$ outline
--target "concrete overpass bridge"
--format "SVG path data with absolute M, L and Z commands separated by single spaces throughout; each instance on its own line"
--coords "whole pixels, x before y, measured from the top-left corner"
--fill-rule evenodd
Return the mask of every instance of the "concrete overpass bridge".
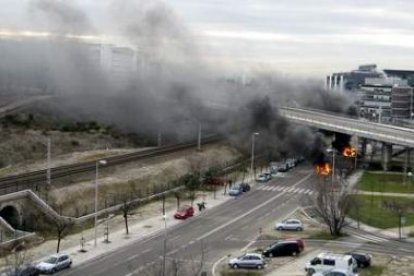
M 382 160 L 384 170 L 388 170 L 388 164 L 392 157 L 392 145 L 399 145 L 406 148 L 407 162 L 409 159 L 410 149 L 414 147 L 414 129 L 405 128 L 391 125 L 359 120 L 343 116 L 326 113 L 319 111 L 285 107 L 280 107 L 280 114 L 293 122 L 304 125 L 321 129 L 348 134 L 348 135 L 355 136 L 362 140 L 363 152 L 365 151 L 366 143 L 367 139 L 379 141 L 383 143 Z

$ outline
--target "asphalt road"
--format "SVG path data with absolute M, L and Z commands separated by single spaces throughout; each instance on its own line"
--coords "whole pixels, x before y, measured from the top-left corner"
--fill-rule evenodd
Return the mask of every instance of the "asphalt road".
M 285 192 L 271 192 L 258 189 L 254 187 L 251 191 L 210 210 L 206 210 L 202 215 L 188 219 L 177 225 L 168 229 L 167 234 L 166 250 L 164 251 L 165 231 L 146 239 L 134 242 L 122 249 L 78 266 L 74 265 L 70 270 L 62 271 L 59 275 L 109 275 L 113 276 L 122 275 L 157 275 L 162 268 L 163 255 L 166 251 L 166 270 L 171 270 L 175 267 L 193 272 L 199 269 L 200 261 L 203 265 L 202 270 L 210 272 L 212 264 L 218 259 L 244 247 L 259 234 L 259 228 L 268 222 L 278 220 L 294 210 L 301 203 L 300 198 L 304 196 L 303 194 Z M 288 173 L 287 177 L 271 180 L 276 184 L 291 187 L 306 187 L 315 177 L 313 171 L 308 168 L 298 167 Z
M 294 188 L 311 188 L 313 182 L 320 181 L 309 167 L 303 166 L 294 169 L 288 173 L 286 178 L 277 178 L 266 184 L 258 184 L 249 192 L 212 209 L 208 209 L 199 216 L 188 219 L 177 225 L 168 229 L 167 233 L 163 232 L 139 241 L 134 241 L 128 246 L 104 256 L 95 259 L 91 261 L 61 272 L 59 275 L 109 275 L 113 276 L 124 275 L 162 275 L 163 263 L 163 254 L 166 253 L 165 271 L 179 270 L 179 275 L 195 275 L 195 271 L 206 271 L 209 276 L 214 263 L 221 258 L 229 254 L 235 255 L 248 245 L 261 246 L 267 245 L 271 241 L 255 241 L 261 227 L 286 216 L 299 206 L 308 204 L 308 197 L 305 193 L 270 190 L 263 190 L 263 186 L 293 187 L 291 190 L 299 190 Z M 397 255 L 414 255 L 414 248 L 412 244 L 396 241 L 389 241 L 359 230 L 353 229 L 352 236 L 342 240 L 330 242 L 322 241 L 307 241 L 308 244 L 329 249 L 357 250 Z

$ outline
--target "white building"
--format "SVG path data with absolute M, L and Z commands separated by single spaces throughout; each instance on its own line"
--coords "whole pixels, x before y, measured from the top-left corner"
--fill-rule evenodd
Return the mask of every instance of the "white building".
M 131 48 L 127 47 L 119 47 L 114 45 L 108 44 L 88 44 L 88 52 L 87 57 L 92 64 L 98 66 L 107 74 L 111 81 L 116 85 L 123 85 L 127 84 L 129 79 L 132 78 L 137 71 L 137 55 L 135 50 Z

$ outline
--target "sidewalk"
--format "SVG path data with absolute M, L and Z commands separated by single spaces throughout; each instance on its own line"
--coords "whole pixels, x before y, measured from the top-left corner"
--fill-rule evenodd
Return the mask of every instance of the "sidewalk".
M 393 228 L 383 229 L 377 228 L 364 224 L 361 221 L 358 228 L 358 222 L 349 218 L 347 218 L 348 223 L 349 221 L 349 226 L 356 229 L 360 229 L 364 231 L 368 232 L 374 235 L 377 235 L 384 238 L 398 240 L 399 238 L 399 228 Z M 407 234 L 411 232 L 414 232 L 414 226 L 406 226 L 402 227 L 402 237 L 404 241 L 413 242 L 414 242 L 414 238 L 407 238 Z
M 360 190 L 356 190 L 356 194 L 370 195 L 381 196 L 390 196 L 401 197 L 414 198 L 414 193 L 399 193 L 381 192 L 375 192 Z

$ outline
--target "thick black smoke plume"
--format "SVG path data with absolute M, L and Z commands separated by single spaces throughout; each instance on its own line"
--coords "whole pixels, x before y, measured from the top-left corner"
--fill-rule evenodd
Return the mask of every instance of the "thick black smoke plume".
M 52 93 L 59 96 L 38 108 L 64 118 L 79 120 L 96 120 L 115 125 L 119 128 L 145 134 L 154 138 L 160 132 L 165 136 L 177 139 L 194 138 L 200 123 L 204 133 L 221 133 L 228 136 L 247 152 L 250 146 L 252 132 L 259 132 L 257 147 L 260 152 L 268 152 L 273 158 L 282 158 L 292 154 L 303 154 L 315 156 L 322 146 L 320 133 L 304 127 L 289 124 L 278 112 L 278 106 L 292 106 L 313 108 L 336 112 L 346 112 L 351 102 L 344 96 L 323 90 L 315 81 L 281 77 L 277 75 L 258 73 L 251 76 L 253 82 L 248 85 L 223 81 L 223 73 L 217 68 L 209 68 L 197 54 L 197 47 L 191 42 L 194 38 L 171 8 L 159 1 L 112 1 L 104 15 L 109 23 L 106 27 L 117 34 L 131 47 L 137 50 L 140 61 L 135 72 L 121 84 L 111 81 L 111 73 L 104 70 L 90 58 L 90 47 L 79 36 L 100 30 L 102 26 L 95 26 L 87 14 L 72 1 L 35 0 L 29 7 L 29 15 L 34 18 L 38 28 L 42 28 L 51 33 L 47 38 L 0 39 L 0 90 L 12 93 L 19 86 L 34 88 L 40 93 Z

